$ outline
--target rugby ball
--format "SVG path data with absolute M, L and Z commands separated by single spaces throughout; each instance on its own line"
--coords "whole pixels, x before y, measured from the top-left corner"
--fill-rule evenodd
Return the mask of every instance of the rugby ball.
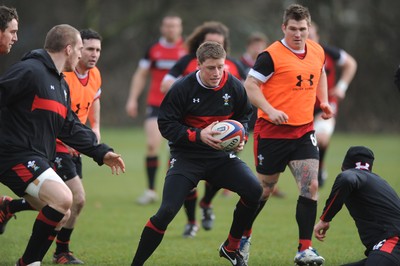
M 220 122 L 213 126 L 212 130 L 220 132 L 220 134 L 215 134 L 212 136 L 223 141 L 219 144 L 223 147 L 223 150 L 228 151 L 230 151 L 236 148 L 243 140 L 245 136 L 245 131 L 243 125 L 239 122 L 235 120 L 227 119 L 229 120 L 224 120 Z

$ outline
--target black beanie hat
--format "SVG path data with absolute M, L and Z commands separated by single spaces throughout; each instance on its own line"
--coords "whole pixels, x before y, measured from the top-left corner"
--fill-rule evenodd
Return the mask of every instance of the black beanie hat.
M 365 170 L 372 171 L 373 162 L 374 160 L 374 156 L 373 152 L 369 148 L 362 146 L 353 146 L 351 147 L 350 147 L 346 154 L 342 164 L 342 170 L 345 170 L 353 168 Z

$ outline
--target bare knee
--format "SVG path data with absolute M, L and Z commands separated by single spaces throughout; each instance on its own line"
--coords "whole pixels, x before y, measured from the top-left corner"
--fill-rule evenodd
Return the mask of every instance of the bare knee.
M 57 201 L 55 204 L 55 207 L 60 209 L 63 213 L 65 213 L 69 212 L 69 211 L 72 206 L 73 200 L 72 193 L 69 191 L 65 191 L 65 192 L 58 196 Z
M 79 193 L 78 195 L 74 195 L 73 199 L 72 208 L 75 212 L 80 213 L 80 212 L 83 208 L 85 206 L 86 200 L 85 193 Z
M 58 224 L 56 228 L 56 230 L 61 230 L 62 227 L 66 224 L 69 219 L 71 215 L 71 211 L 69 209 L 64 215 L 64 216 L 60 222 Z
M 264 201 L 268 200 L 269 197 L 273 191 L 277 183 L 279 178 L 279 174 L 271 175 L 266 175 L 258 174 L 258 178 L 260 181 L 261 185 L 263 189 L 261 200 Z
M 263 185 L 263 193 L 262 191 L 261 201 L 267 201 L 275 186 L 271 187 L 264 187 Z
M 42 186 L 39 192 L 39 199 L 54 209 L 61 213 L 65 214 L 69 211 L 72 205 L 73 200 L 73 196 L 71 190 L 66 186 L 64 182 L 60 181 L 61 182 L 50 180 L 46 180 Z
M 158 153 L 159 147 L 157 145 L 153 144 L 148 144 L 147 147 L 147 152 L 149 156 L 156 156 Z
M 55 193 L 50 196 L 48 201 L 48 205 L 60 212 L 65 214 L 70 211 L 73 201 L 73 197 L 72 193 L 68 187 L 67 186 L 63 186 L 56 190 Z

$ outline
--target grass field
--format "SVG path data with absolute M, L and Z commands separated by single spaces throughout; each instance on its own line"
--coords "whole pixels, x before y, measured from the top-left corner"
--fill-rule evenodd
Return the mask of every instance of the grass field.
M 102 140 L 114 147 L 116 151 L 122 154 L 126 164 L 126 173 L 118 176 L 112 176 L 110 171 L 106 166 L 100 167 L 90 159 L 84 157 L 84 183 L 87 194 L 87 203 L 74 232 L 71 247 L 77 256 L 91 266 L 99 266 L 130 265 L 132 258 L 137 246 L 142 229 L 148 218 L 157 211 L 159 204 L 143 207 L 135 204 L 135 200 L 143 191 L 145 186 L 144 159 L 145 144 L 143 131 L 139 129 L 103 129 Z M 297 246 L 297 228 L 295 220 L 295 205 L 298 195 L 296 187 L 288 168 L 280 179 L 279 186 L 287 194 L 284 199 L 271 198 L 256 222 L 254 227 L 250 260 L 249 265 L 292 265 Z M 200 230 L 194 239 L 182 239 L 182 232 L 186 220 L 183 209 L 170 225 L 162 243 L 145 265 L 230 265 L 228 261 L 219 258 L 217 250 L 221 242 L 226 239 L 232 218 L 232 212 L 237 200 L 237 196 L 224 197 L 219 194 L 214 201 L 214 208 L 216 216 L 215 228 L 211 231 Z M 327 156 L 327 167 L 329 178 L 326 185 L 320 192 L 318 211 L 319 216 L 347 148 L 352 145 L 368 145 L 376 154 L 374 172 L 381 174 L 399 193 L 400 189 L 400 175 L 398 169 L 400 162 L 400 135 L 334 134 Z M 326 260 L 325 265 L 339 265 L 346 262 L 354 261 L 363 257 L 363 249 L 353 222 L 344 208 L 334 219 L 325 242 L 313 241 L 313 245 Z M 0 236 L 0 266 L 13 265 L 23 252 L 29 237 L 33 221 L 37 213 L 32 211 L 17 214 L 17 220 L 11 220 L 5 233 Z M 252 142 L 250 140 L 240 157 L 253 168 Z M 167 163 L 167 147 L 161 158 L 163 166 L 158 173 L 158 187 L 161 191 Z M 51 255 L 54 250 L 54 243 L 41 265 L 51 265 Z M 0 194 L 15 195 L 7 188 L 0 184 Z M 202 182 L 199 187 L 200 195 L 204 192 Z M 199 210 L 196 215 L 200 218 Z

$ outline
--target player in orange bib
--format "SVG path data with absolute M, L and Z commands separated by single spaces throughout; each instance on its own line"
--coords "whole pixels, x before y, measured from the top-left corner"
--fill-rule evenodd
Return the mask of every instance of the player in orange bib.
M 251 101 L 258 109 L 258 117 L 254 130 L 254 155 L 258 177 L 264 189 L 259 213 L 271 194 L 278 181 L 280 175 L 288 165 L 299 189 L 299 196 L 296 209 L 296 217 L 299 233 L 299 242 L 298 251 L 294 259 L 295 265 L 321 265 L 325 260 L 310 246 L 317 209 L 318 181 L 317 177 L 319 153 L 313 127 L 313 115 L 316 96 L 321 102 L 320 106 L 323 112 L 323 118 L 327 119 L 332 117 L 333 113 L 328 101 L 326 74 L 324 70 L 325 55 L 322 47 L 315 42 L 307 40 L 311 21 L 309 10 L 301 5 L 293 4 L 285 10 L 282 28 L 285 37 L 280 41 L 275 42 L 259 55 L 245 82 L 245 87 Z M 248 260 L 252 223 L 248 227 L 242 239 L 241 250 L 243 257 Z
M 80 30 L 83 43 L 82 55 L 77 66 L 73 72 L 64 72 L 65 79 L 69 86 L 71 99 L 71 109 L 78 117 L 80 121 L 84 124 L 89 120 L 91 128 L 96 135 L 99 143 L 100 139 L 100 111 L 101 79 L 100 71 L 96 66 L 100 56 L 102 37 L 96 32 L 90 29 Z M 72 253 L 69 248 L 70 239 L 78 217 L 84 206 L 85 202 L 85 193 L 82 182 L 82 163 L 80 154 L 64 144 L 60 141 L 57 141 L 56 151 L 57 155 L 55 162 L 56 171 L 72 191 L 73 195 L 73 204 L 71 210 L 71 216 L 67 222 L 57 235 L 56 243 L 57 245 L 56 250 L 53 256 L 53 263 L 62 264 L 83 264 L 83 262 L 75 257 Z

